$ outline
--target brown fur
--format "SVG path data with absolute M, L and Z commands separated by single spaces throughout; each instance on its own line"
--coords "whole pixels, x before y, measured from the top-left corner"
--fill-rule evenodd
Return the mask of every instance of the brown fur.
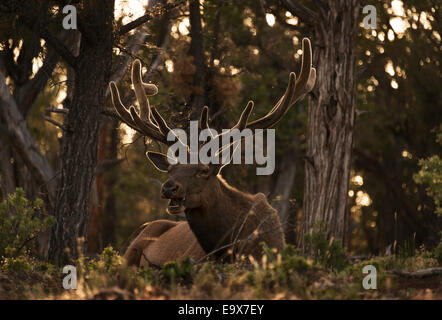
M 219 258 L 239 254 L 259 256 L 261 252 L 260 242 L 265 242 L 270 248 L 282 249 L 285 243 L 283 230 L 276 210 L 270 206 L 264 194 L 260 193 L 253 195 L 242 192 L 229 185 L 219 175 L 211 179 L 211 187 L 206 187 L 201 196 L 202 205 L 198 208 L 185 209 L 186 216 L 190 226 L 205 251 L 209 253 L 215 251 L 214 255 Z
M 260 193 L 253 195 L 242 192 L 229 185 L 218 175 L 210 174 L 206 177 L 198 177 L 198 171 L 206 167 L 202 165 L 177 165 L 169 174 L 172 181 L 179 186 L 175 193 L 181 196 L 186 196 L 185 211 L 188 222 L 175 222 L 167 220 L 159 220 L 149 223 L 131 244 L 124 255 L 128 263 L 142 267 L 149 263 L 161 267 L 165 262 L 189 256 L 198 261 L 209 252 L 219 259 L 235 256 L 239 254 L 247 255 L 251 254 L 256 257 L 261 254 L 260 242 L 264 242 L 271 248 L 282 249 L 285 243 L 283 231 L 277 212 L 269 204 L 264 194 Z
M 168 172 L 169 178 L 162 186 L 162 197 L 170 199 L 168 210 L 170 214 L 185 212 L 188 223 L 159 220 L 150 223 L 131 244 L 124 255 L 129 264 L 142 265 L 151 264 L 162 265 L 169 260 L 175 260 L 187 255 L 197 260 L 208 254 L 213 254 L 216 258 L 235 257 L 239 254 L 259 256 L 261 252 L 260 242 L 265 242 L 270 248 L 283 249 L 285 242 L 283 231 L 277 212 L 269 204 L 265 196 L 260 193 L 253 195 L 242 192 L 228 185 L 219 175 L 220 165 L 188 164 L 169 165 L 166 155 L 148 151 L 147 156 L 160 171 Z M 132 67 L 132 81 L 137 99 L 140 105 L 139 113 L 132 107 L 128 109 L 122 104 L 116 84 L 111 81 L 110 88 L 113 104 L 118 114 L 125 123 L 150 138 L 168 145 L 175 143 L 167 139 L 167 134 L 170 130 L 166 122 L 154 107 L 150 107 L 146 93 L 151 95 L 158 91 L 155 85 L 143 83 L 141 76 L 141 61 L 135 60 Z M 302 61 L 300 77 L 291 72 L 286 91 L 277 104 L 263 117 L 251 122 L 247 121 L 253 109 L 253 102 L 249 102 L 243 111 L 234 129 L 265 129 L 273 127 L 296 101 L 304 96 L 313 88 L 316 78 L 316 72 L 312 65 L 312 54 L 310 41 L 304 37 L 302 44 Z M 208 107 L 203 107 L 199 123 L 201 128 L 209 128 Z
M 124 257 L 128 265 L 134 265 L 143 267 L 150 263 L 151 265 L 161 266 L 168 261 L 177 260 L 183 257 L 189 256 L 195 260 L 201 259 L 205 254 L 194 235 L 190 229 L 187 222 L 182 221 L 178 222 L 167 220 L 157 220 L 147 224 L 147 225 L 132 242 L 125 252 Z

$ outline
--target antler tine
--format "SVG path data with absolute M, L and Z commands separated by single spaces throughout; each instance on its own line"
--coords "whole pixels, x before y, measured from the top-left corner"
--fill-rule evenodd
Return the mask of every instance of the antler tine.
M 146 121 L 143 121 L 139 116 L 136 111 L 134 107 L 130 107 L 130 113 L 136 125 L 136 129 L 143 134 L 161 142 L 165 144 L 169 144 L 171 143 L 167 141 L 167 135 L 166 137 L 163 133 L 159 131 L 159 129 L 152 124 Z
M 209 109 L 208 106 L 204 106 L 201 112 L 199 123 L 200 130 L 209 129 L 209 125 L 208 122 L 209 118 L 208 113 Z
M 291 98 L 296 89 L 296 73 L 291 72 L 289 76 L 289 80 L 287 88 L 285 93 L 271 111 L 265 116 L 246 125 L 248 129 L 249 128 L 253 130 L 259 128 L 264 128 L 262 129 L 268 128 L 272 126 L 280 120 L 286 112 L 292 103 L 292 99 Z
M 290 73 L 289 82 L 285 94 L 281 97 L 276 105 L 263 117 L 248 124 L 246 127 L 252 129 L 263 128 L 267 128 L 271 127 L 281 120 L 281 119 L 293 104 L 311 90 L 314 86 L 316 78 L 316 70 L 312 66 L 312 53 L 310 40 L 308 38 L 304 38 L 302 42 L 302 48 L 303 52 L 302 59 L 301 72 L 297 81 L 295 73 Z
M 140 115 L 133 106 L 128 109 L 125 107 L 121 101 L 119 91 L 114 81 L 109 83 L 113 106 L 117 112 L 125 123 L 134 129 L 149 137 L 167 145 L 170 145 L 174 143 L 173 141 L 167 141 L 167 135 L 170 130 L 165 121 L 155 108 L 151 107 L 148 100 L 147 95 L 153 95 L 158 92 L 158 88 L 153 84 L 143 83 L 141 76 L 141 63 L 137 58 L 132 65 L 132 84 L 133 84 L 136 97 L 140 105 Z
M 295 103 L 300 97 L 307 93 L 307 86 L 310 82 L 312 67 L 312 51 L 310 41 L 308 38 L 304 38 L 302 42 L 302 49 L 303 55 L 301 67 L 301 73 L 296 83 L 295 91 L 291 100 L 291 104 Z M 316 74 L 314 71 L 314 79 L 316 79 Z
M 229 130 L 225 132 L 218 134 L 217 138 L 221 141 L 222 141 L 224 135 L 228 135 L 229 134 L 231 130 L 237 129 L 241 131 L 246 128 L 248 119 L 252 111 L 254 106 L 254 102 L 250 100 L 242 112 L 240 117 L 237 123 Z M 233 143 L 231 143 L 229 138 L 229 140 L 226 145 L 221 145 L 218 151 L 218 153 L 227 148 L 233 146 Z
M 129 113 L 126 108 L 121 101 L 120 94 L 115 82 L 112 80 L 109 84 L 111 95 L 111 97 L 112 103 L 115 109 L 125 123 L 132 127 L 136 129 L 137 127 Z
M 248 119 L 252 111 L 254 106 L 254 102 L 253 101 L 249 101 L 247 105 L 244 109 L 237 123 L 233 128 L 238 128 L 236 129 L 243 130 L 245 127 L 246 129 Z
M 151 109 L 153 117 L 155 121 L 158 125 L 158 127 L 160 131 L 163 135 L 167 136 L 168 132 L 171 130 L 164 119 L 155 107 L 152 107 Z
M 150 95 L 154 95 L 158 92 L 158 88 L 152 84 L 147 84 L 142 81 L 141 67 L 141 63 L 139 59 L 137 59 L 133 62 L 132 69 L 132 81 L 136 97 L 140 105 L 140 115 L 141 119 L 147 119 L 150 123 L 152 114 L 149 102 L 146 93 L 147 89 Z

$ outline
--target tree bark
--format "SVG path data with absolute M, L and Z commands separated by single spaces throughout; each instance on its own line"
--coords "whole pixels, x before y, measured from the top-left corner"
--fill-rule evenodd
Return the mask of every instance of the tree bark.
M 305 175 L 303 217 L 302 229 L 304 234 L 308 233 L 318 222 L 324 223 L 325 230 L 328 235 L 343 242 L 345 235 L 348 190 L 351 165 L 351 155 L 355 114 L 355 103 L 354 99 L 355 81 L 356 40 L 360 7 L 358 0 L 330 0 L 318 7 L 318 17 L 314 24 L 314 62 L 317 68 L 317 80 L 309 105 L 307 145 L 307 159 L 305 163 Z M 300 245 L 304 245 L 303 237 Z
M 54 174 L 53 170 L 45 158 L 40 152 L 31 135 L 26 125 L 26 122 L 21 113 L 6 83 L 6 78 L 0 70 L 0 109 L 1 123 L 5 125 L 5 129 L 9 137 L 11 143 L 14 147 L 14 150 L 30 171 L 32 171 L 37 183 L 41 185 L 43 189 L 42 196 L 46 201 L 49 210 L 53 207 L 55 191 Z M 12 188 L 12 181 L 8 181 L 9 187 L 7 188 Z M 8 180 L 13 177 L 8 173 Z M 9 147 L 6 144 L 3 148 Z
M 103 200 L 104 172 L 96 172 L 92 186 L 92 190 L 89 209 L 89 220 L 87 234 L 87 244 L 86 253 L 93 254 L 100 252 L 102 250 L 101 235 L 102 206 Z M 98 146 L 98 163 L 102 163 L 105 159 L 106 154 L 106 143 L 107 128 L 106 126 L 102 126 L 99 133 Z
M 200 113 L 206 102 L 205 77 L 205 61 L 204 56 L 202 26 L 199 0 L 189 0 L 190 24 L 190 33 L 191 39 L 190 50 L 190 54 L 193 58 L 193 63 L 196 69 L 195 70 L 192 94 L 190 98 L 191 108 L 191 120 L 198 120 Z
M 105 183 L 107 194 L 107 198 L 105 199 L 104 210 L 104 215 L 102 221 L 102 238 L 101 242 L 104 247 L 116 244 L 116 228 L 117 210 L 116 206 L 117 202 L 117 196 L 114 190 L 114 186 L 118 181 L 118 173 L 114 170 L 110 170 L 105 178 Z M 109 124 L 110 132 L 109 142 L 107 145 L 107 156 L 111 159 L 116 159 L 118 156 L 118 148 L 120 141 L 118 129 L 119 125 L 119 121 L 113 121 Z
M 293 156 L 293 149 L 291 148 L 284 156 L 282 159 L 275 185 L 272 192 L 272 200 L 271 205 L 277 210 L 286 236 L 291 233 L 291 229 L 295 227 L 292 225 L 293 219 L 289 216 L 296 213 L 291 212 L 290 197 L 291 191 L 294 183 L 296 170 L 296 165 L 295 160 Z
M 56 225 L 53 230 L 49 252 L 49 259 L 56 263 L 65 264 L 79 255 L 77 239 L 86 237 L 89 211 L 89 203 L 92 184 L 97 163 L 97 149 L 100 114 L 103 109 L 106 90 L 109 80 L 112 60 L 113 34 L 114 2 L 105 0 L 86 1 L 82 12 L 83 22 L 89 26 L 88 30 L 93 33 L 86 38 L 82 36 L 79 55 L 76 59 L 75 68 L 75 82 L 73 99 L 65 122 L 66 130 L 63 136 L 61 150 L 61 172 L 60 185 L 58 189 L 55 211 Z M 81 251 L 85 247 L 79 246 Z M 90 41 L 91 37 L 94 41 Z

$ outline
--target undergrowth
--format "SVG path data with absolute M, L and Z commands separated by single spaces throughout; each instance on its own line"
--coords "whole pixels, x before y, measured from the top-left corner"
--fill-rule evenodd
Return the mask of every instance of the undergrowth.
M 402 298 L 442 298 L 440 284 L 441 276 L 427 280 L 404 279 L 395 275 L 394 270 L 411 271 L 442 266 L 442 241 L 435 249 L 415 248 L 414 242 L 406 243 L 398 251 L 397 255 L 373 258 L 363 261 L 351 261 L 347 259 L 345 250 L 337 240 L 329 240 L 321 228 L 317 228 L 304 237 L 310 254 L 302 254 L 295 246 L 287 245 L 281 252 L 270 248 L 262 243 L 262 256 L 258 259 L 251 257 L 242 257 L 233 263 L 222 263 L 211 261 L 196 264 L 190 259 L 168 262 L 162 268 L 148 267 L 143 269 L 127 266 L 120 253 L 111 247 L 107 247 L 95 259 L 81 255 L 73 264 L 77 270 L 77 289 L 64 289 L 62 285 L 64 276 L 61 268 L 35 258 L 32 248 L 32 240 L 52 223 L 50 219 L 39 220 L 35 215 L 41 207 L 40 201 L 31 202 L 26 199 L 22 190 L 18 189 L 16 193 L 0 204 L 0 220 L 0 299 L 349 299 Z M 377 290 L 365 290 L 361 284 L 365 274 L 361 271 L 365 265 L 375 266 L 377 273 Z M 79 249 L 84 240 L 79 239 Z

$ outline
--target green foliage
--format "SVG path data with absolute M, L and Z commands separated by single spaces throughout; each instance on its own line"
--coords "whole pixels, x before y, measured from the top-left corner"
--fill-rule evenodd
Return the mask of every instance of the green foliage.
M 442 240 L 437 247 L 433 249 L 432 253 L 431 251 L 431 256 L 435 258 L 438 262 L 440 266 L 442 263 Z
M 194 273 L 194 266 L 193 261 L 189 258 L 185 258 L 179 261 L 172 261 L 168 262 L 163 266 L 162 270 L 162 274 L 167 283 L 172 283 L 188 280 Z
M 336 271 L 340 271 L 346 267 L 348 263 L 346 256 L 345 250 L 341 244 L 338 240 L 332 238 L 328 241 L 327 233 L 325 232 L 322 224 L 318 223 L 312 231 L 304 236 L 307 248 L 312 254 L 315 263 L 321 264 L 325 267 Z
M 1 262 L 0 269 L 2 271 L 8 272 L 9 271 L 19 271 L 37 272 L 42 272 L 53 275 L 56 271 L 56 267 L 49 263 L 40 261 L 27 255 L 23 254 L 16 257 L 4 257 Z
M 399 246 L 397 256 L 400 258 L 407 258 L 415 256 L 415 252 L 416 248 L 414 238 L 413 239 L 407 240 L 401 245 Z
M 310 299 L 334 299 L 389 298 L 411 298 L 416 295 L 411 282 L 400 283 L 401 279 L 395 279 L 391 271 L 396 270 L 412 271 L 437 266 L 436 256 L 441 256 L 442 245 L 431 252 L 417 251 L 415 256 L 407 258 L 389 257 L 379 257 L 349 265 L 339 273 L 312 265 L 312 261 L 300 256 L 296 249 L 290 245 L 278 252 L 263 245 L 264 253 L 260 259 L 249 258 L 250 264 L 243 259 L 233 264 L 215 264 L 211 262 L 194 265 L 190 259 L 167 263 L 163 268 L 146 267 L 142 269 L 127 266 L 120 255 L 112 247 L 106 248 L 96 259 L 88 259 L 83 256 L 76 263 L 78 274 L 77 290 L 65 291 L 61 286 L 61 269 L 22 256 L 17 258 L 7 258 L 0 272 L 0 288 L 7 288 L 9 297 L 31 299 L 53 298 L 74 299 L 169 299 L 291 299 L 295 298 Z M 366 290 L 362 288 L 362 280 L 364 276 L 361 269 L 368 264 L 376 266 L 378 278 L 378 290 Z M 435 280 L 429 279 L 425 286 L 430 285 Z M 0 298 L 4 297 L 0 289 Z
M 31 262 L 28 257 L 21 255 L 23 256 L 4 258 L 2 261 L 1 269 L 7 271 L 28 271 L 32 270 L 32 266 Z
M 0 202 L 0 257 L 17 257 L 24 252 L 30 247 L 31 241 L 35 239 L 41 232 L 45 230 L 53 224 L 53 217 L 48 217 L 41 219 L 35 216 L 37 211 L 42 209 L 42 201 L 38 199 L 32 202 L 26 199 L 24 190 L 18 187 L 15 193 L 8 195 L 7 199 Z
M 106 247 L 99 255 L 97 259 L 89 259 L 82 255 L 78 258 L 76 263 L 77 271 L 77 289 L 89 296 L 93 296 L 106 289 L 118 287 L 128 294 L 131 291 L 135 291 L 143 288 L 152 281 L 153 274 L 147 276 L 150 269 L 146 269 L 142 274 L 137 268 L 127 266 L 123 259 L 116 250 L 111 247 Z
M 121 256 L 110 246 L 105 248 L 102 252 L 99 257 L 99 265 L 103 266 L 104 270 L 111 271 L 117 269 L 123 262 L 123 260 Z
M 309 263 L 304 258 L 297 255 L 293 246 L 289 245 L 281 251 L 271 250 L 266 244 L 262 244 L 263 248 L 264 254 L 260 263 L 256 261 L 251 257 L 250 258 L 254 267 L 252 271 L 248 272 L 246 278 L 249 285 L 253 286 L 257 297 L 259 298 L 263 296 L 267 290 L 282 290 L 284 291 L 290 289 L 298 291 L 303 287 L 306 280 L 306 275 L 310 267 Z
M 427 194 L 434 200 L 436 208 L 436 212 L 438 215 L 442 215 L 442 159 L 438 155 L 434 155 L 428 158 L 419 160 L 420 171 L 413 177 L 416 183 L 420 184 L 424 184 L 428 186 L 426 189 Z M 442 123 L 438 130 L 437 137 L 436 141 L 442 145 Z

